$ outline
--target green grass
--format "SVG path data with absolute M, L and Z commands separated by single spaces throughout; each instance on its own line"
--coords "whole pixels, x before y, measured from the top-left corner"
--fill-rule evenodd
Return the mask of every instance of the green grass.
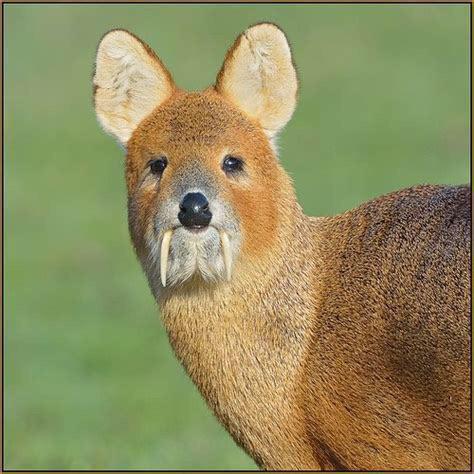
M 469 7 L 465 5 L 296 5 L 185 6 L 175 5 L 9 5 L 5 6 L 5 463 L 7 469 L 251 469 L 256 467 L 218 424 L 172 354 L 146 282 L 132 251 L 127 231 L 122 151 L 97 126 L 91 100 L 91 73 L 96 45 L 103 32 L 115 27 L 129 28 L 155 48 L 182 87 L 200 89 L 213 82 L 228 46 L 246 25 L 266 20 L 281 24 L 291 40 L 301 80 L 300 105 L 280 140 L 281 159 L 294 180 L 301 202 L 308 214 L 325 215 L 341 212 L 377 195 L 418 183 L 463 183 L 469 180 Z

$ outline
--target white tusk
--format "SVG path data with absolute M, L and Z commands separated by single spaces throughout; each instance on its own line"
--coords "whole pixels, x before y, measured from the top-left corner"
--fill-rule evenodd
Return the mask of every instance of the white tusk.
M 163 236 L 161 245 L 160 264 L 160 269 L 161 281 L 164 288 L 166 285 L 166 281 L 167 271 L 168 259 L 170 244 L 171 239 L 173 230 L 171 228 L 165 232 Z
M 231 269 L 232 261 L 230 243 L 228 235 L 225 231 L 221 230 L 220 232 L 220 236 L 223 254 L 223 259 L 226 272 L 226 277 L 229 282 L 231 278 Z

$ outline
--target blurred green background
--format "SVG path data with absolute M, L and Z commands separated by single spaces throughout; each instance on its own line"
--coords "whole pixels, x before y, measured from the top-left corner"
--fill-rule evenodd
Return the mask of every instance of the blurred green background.
M 279 23 L 290 37 L 301 80 L 300 105 L 280 140 L 281 159 L 294 180 L 301 202 L 308 214 L 325 215 L 341 212 L 377 195 L 418 183 L 464 183 L 469 181 L 469 5 L 48 5 L 9 5 L 5 6 L 5 465 L 6 469 L 255 469 L 253 462 L 240 450 L 213 417 L 171 352 L 154 303 L 131 247 L 127 231 L 122 151 L 97 126 L 91 99 L 91 75 L 96 45 L 104 31 L 121 26 L 134 32 L 155 48 L 181 87 L 200 89 L 213 82 L 227 49 L 239 32 L 250 24 L 265 20 Z

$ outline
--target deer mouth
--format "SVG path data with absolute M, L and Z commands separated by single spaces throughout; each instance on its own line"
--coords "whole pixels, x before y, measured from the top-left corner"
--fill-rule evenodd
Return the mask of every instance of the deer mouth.
M 173 233 L 177 228 L 172 228 L 165 231 L 162 236 L 160 251 L 160 278 L 163 287 L 166 287 L 167 281 L 168 263 L 171 241 Z M 219 234 L 220 243 L 225 270 L 225 274 L 227 281 L 230 281 L 232 273 L 232 255 L 230 241 L 228 233 L 225 230 L 216 228 Z M 189 231 L 196 234 L 204 232 L 206 228 L 194 228 Z

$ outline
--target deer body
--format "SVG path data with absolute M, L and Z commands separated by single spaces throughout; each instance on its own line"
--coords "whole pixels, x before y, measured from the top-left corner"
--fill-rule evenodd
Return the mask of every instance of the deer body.
M 470 191 L 467 187 L 422 186 L 383 196 L 341 215 L 322 219 L 304 216 L 287 175 L 275 158 L 273 142 L 276 133 L 289 119 L 296 103 L 296 78 L 285 36 L 275 25 L 260 24 L 244 32 L 229 51 L 215 86 L 197 94 L 178 90 L 167 71 L 148 46 L 129 33 L 118 29 L 106 35 L 99 46 L 94 80 L 96 111 L 103 126 L 126 146 L 129 223 L 132 240 L 162 313 L 162 318 L 175 353 L 221 423 L 263 469 L 469 469 L 469 283 Z

